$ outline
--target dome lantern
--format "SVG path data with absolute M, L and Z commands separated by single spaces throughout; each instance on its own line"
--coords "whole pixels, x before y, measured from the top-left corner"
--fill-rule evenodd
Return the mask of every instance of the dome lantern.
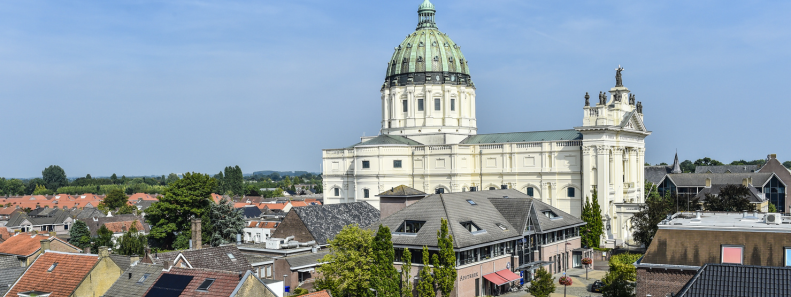
M 419 7 L 418 11 L 419 17 L 419 21 L 416 29 L 427 28 L 437 28 L 435 23 L 434 18 L 436 11 L 432 3 L 431 4 L 429 0 L 425 0 Z

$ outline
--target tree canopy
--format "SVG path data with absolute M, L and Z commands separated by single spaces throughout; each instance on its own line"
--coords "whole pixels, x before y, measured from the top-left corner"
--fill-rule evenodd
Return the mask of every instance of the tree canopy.
M 581 235 L 582 245 L 591 248 L 599 248 L 601 237 L 604 233 L 603 222 L 601 216 L 601 210 L 599 205 L 596 191 L 593 192 L 593 202 L 591 202 L 586 195 L 586 202 L 583 208 L 582 215 L 582 220 L 587 223 L 582 229 Z
M 722 162 L 712 159 L 708 157 L 704 157 L 704 158 L 696 160 L 694 163 L 695 166 L 715 166 L 724 165 Z
M 455 253 L 453 249 L 453 236 L 449 234 L 448 223 L 447 219 L 441 218 L 441 230 L 437 230 L 438 246 L 440 250 L 438 255 L 440 256 L 434 255 L 434 271 L 435 281 L 443 297 L 448 297 L 454 287 L 457 276 L 457 272 L 455 268 L 456 264 L 456 260 Z
M 119 188 L 117 188 L 110 191 L 105 198 L 101 203 L 105 205 L 109 210 L 115 210 L 123 206 L 128 204 L 129 197 Z
M 119 239 L 119 247 L 116 252 L 122 255 L 143 255 L 146 244 L 146 235 L 137 234 L 139 233 L 136 227 L 137 221 L 134 221 L 132 225 L 129 230 L 122 235 Z
M 171 250 L 178 233 L 189 231 L 192 218 L 200 218 L 209 210 L 212 203 L 211 194 L 217 181 L 205 174 L 193 173 L 185 173 L 183 178 L 170 185 L 165 191 L 164 196 L 160 197 L 158 202 L 152 204 L 146 211 L 146 220 L 151 225 L 150 238 L 156 240 L 159 246 Z
M 91 235 L 86 223 L 80 220 L 76 220 L 70 228 L 69 233 L 70 237 L 68 241 L 71 244 L 81 249 L 85 249 L 87 247 L 91 247 Z
M 211 222 L 211 239 L 210 244 L 213 246 L 218 246 L 222 244 L 232 243 L 236 241 L 236 234 L 241 234 L 243 229 L 245 226 L 245 221 L 240 211 L 236 210 L 228 200 L 222 199 L 219 204 L 212 203 L 211 206 L 209 218 Z
M 399 276 L 398 272 L 393 265 L 395 258 L 395 254 L 392 241 L 391 234 L 389 227 L 380 224 L 378 230 L 372 241 L 372 259 L 373 257 L 371 282 L 372 288 L 376 289 L 380 297 L 399 297 Z
M 42 170 L 42 178 L 47 188 L 54 190 L 64 186 L 68 186 L 68 180 L 65 172 L 60 166 L 56 165 L 52 165 Z
M 609 263 L 609 269 L 602 281 L 605 285 L 602 289 L 603 296 L 612 297 L 630 297 L 634 296 L 634 291 L 636 279 L 636 267 L 632 264 L 637 261 L 642 255 L 638 254 L 623 253 L 611 257 Z
M 750 195 L 750 191 L 745 185 L 726 185 L 720 189 L 720 193 L 718 195 L 706 194 L 706 199 L 703 204 L 704 208 L 709 211 L 726 211 L 735 212 L 747 210 L 747 211 L 751 211 L 755 209 L 755 205 L 750 202 L 747 197 Z
M 430 258 L 428 248 L 424 245 L 422 252 L 423 266 L 419 272 L 419 278 L 417 284 L 417 289 L 418 297 L 435 297 L 436 293 L 434 285 L 434 278 L 431 272 L 430 264 L 429 260 Z
M 548 297 L 552 293 L 554 293 L 556 287 L 552 276 L 547 270 L 542 267 L 536 271 L 536 276 L 534 280 L 530 281 L 527 291 L 531 294 L 536 297 Z
M 319 261 L 323 263 L 317 270 L 322 274 L 314 284 L 316 290 L 328 289 L 333 296 L 349 296 L 358 297 L 375 295 L 369 290 L 371 284 L 373 256 L 372 249 L 372 231 L 363 229 L 356 225 L 349 225 L 344 227 L 336 237 L 328 242 L 330 253 L 326 255 Z

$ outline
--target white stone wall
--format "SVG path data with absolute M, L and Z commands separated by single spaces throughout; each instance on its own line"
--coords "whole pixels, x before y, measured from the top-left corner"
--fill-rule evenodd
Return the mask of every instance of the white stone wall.
M 381 92 L 382 108 L 382 134 L 386 134 L 406 136 L 436 133 L 470 135 L 476 133 L 477 128 L 475 114 L 475 89 L 465 85 L 443 84 L 426 84 L 422 85 L 393 86 L 383 88 Z M 440 110 L 435 110 L 435 98 L 440 100 Z M 423 100 L 423 110 L 418 110 L 419 100 Z M 404 101 L 408 106 L 404 113 Z

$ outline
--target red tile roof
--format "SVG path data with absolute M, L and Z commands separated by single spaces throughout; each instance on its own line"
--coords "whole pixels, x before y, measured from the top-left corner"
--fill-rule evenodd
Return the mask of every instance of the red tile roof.
M 4 254 L 24 256 L 29 256 L 33 254 L 41 248 L 41 240 L 47 239 L 48 241 L 57 240 L 67 245 L 72 246 L 59 238 L 40 234 L 36 235 L 32 235 L 28 233 L 19 233 L 5 240 L 4 242 L 0 243 L 0 253 Z M 74 247 L 76 251 L 81 249 Z
M 0 210 L 0 215 L 10 215 L 14 212 L 19 210 L 17 208 L 12 206 L 13 207 L 5 207 L 1 209 Z
M 137 201 L 140 199 L 144 200 L 145 201 L 158 201 L 158 198 L 149 194 L 143 193 L 136 193 L 132 195 L 130 195 L 128 200 L 133 201 Z
M 135 223 L 135 228 L 139 231 L 145 231 L 144 227 L 140 221 L 136 220 L 134 221 L 129 221 L 111 222 L 105 223 L 104 226 L 109 230 L 114 233 L 119 233 L 126 232 L 131 229 L 132 224 Z
M 276 209 L 281 210 L 285 208 L 288 203 L 263 203 L 259 205 L 263 206 L 261 207 L 262 211 L 264 208 L 272 209 Z
M 325 290 L 321 290 L 316 292 L 310 293 L 303 295 L 300 296 L 304 297 L 332 297 L 332 296 L 329 291 Z
M 13 287 L 8 291 L 8 296 L 16 296 L 21 292 L 34 291 L 47 292 L 51 292 L 50 297 L 64 297 L 72 295 L 73 293 L 86 276 L 94 267 L 99 259 L 97 255 L 53 252 L 48 251 L 37 258 Z M 47 270 L 55 263 L 58 265 L 50 272 Z
M 194 276 L 192 280 L 182 292 L 180 296 L 213 296 L 222 297 L 231 295 L 240 281 L 238 272 L 231 272 L 203 269 L 184 269 L 174 267 L 168 272 L 164 272 L 159 276 L 169 274 Z M 208 278 L 216 279 L 206 292 L 202 291 L 197 291 L 197 288 Z M 157 285 L 156 281 L 153 287 Z
M 7 230 L 9 229 L 5 227 L 0 227 L 0 242 L 4 241 L 8 239 L 13 236 L 13 233 Z
M 265 221 L 250 221 L 248 228 L 267 228 L 272 229 L 276 228 L 279 222 Z

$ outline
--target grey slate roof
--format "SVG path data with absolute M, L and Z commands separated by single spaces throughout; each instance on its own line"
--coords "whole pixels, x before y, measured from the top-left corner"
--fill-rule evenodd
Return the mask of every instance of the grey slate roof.
M 791 289 L 791 267 L 756 266 L 731 264 L 705 264 L 695 275 L 679 292 L 676 296 L 681 297 L 738 296 L 752 296 L 773 297 L 788 296 Z
M 252 206 L 247 206 L 245 207 L 237 208 L 238 211 L 240 211 L 245 219 L 253 218 L 257 218 L 261 216 L 262 212 L 261 211 L 258 207 Z
M 70 212 L 58 209 L 52 209 L 48 208 L 46 209 L 39 209 L 32 211 L 29 215 L 23 212 L 15 213 L 9 220 L 6 226 L 11 227 L 19 226 L 23 221 L 27 220 L 33 224 L 31 225 L 52 225 L 63 224 L 66 219 L 70 218 Z
M 582 134 L 575 130 L 571 129 L 569 130 L 539 131 L 529 132 L 496 133 L 492 134 L 483 134 L 471 135 L 464 139 L 460 144 L 477 144 L 496 143 L 519 142 L 551 141 L 562 140 L 582 140 Z
M 103 296 L 108 297 L 136 297 L 143 296 L 146 292 L 156 281 L 164 268 L 162 265 L 156 265 L 143 263 L 139 263 L 127 269 L 124 272 L 108 290 Z M 136 283 L 147 273 L 151 274 L 140 284 Z
M 654 184 L 660 183 L 664 177 L 672 171 L 671 167 L 662 165 L 664 166 L 644 166 L 644 172 L 645 180 L 646 180 Z
M 153 260 L 155 264 L 162 264 L 167 261 L 173 264 L 173 259 L 174 261 L 181 252 L 193 268 L 201 268 L 237 272 L 241 271 L 252 270 L 252 267 L 247 260 L 244 254 L 234 245 L 224 245 L 217 247 L 208 247 L 197 250 L 185 250 L 162 253 L 158 253 Z M 228 252 L 236 258 L 232 261 L 228 256 Z
M 421 143 L 405 137 L 396 135 L 389 135 L 383 134 L 368 140 L 361 142 L 349 147 L 363 146 L 376 145 L 422 145 Z
M 509 196 L 509 198 L 490 198 L 493 204 L 507 220 L 519 230 L 524 230 L 528 223 L 532 224 L 536 231 L 540 233 L 562 228 L 566 228 L 579 225 L 584 224 L 584 221 L 537 199 L 532 198 L 526 195 L 520 196 Z M 542 213 L 545 211 L 551 211 L 559 217 L 551 219 Z M 528 221 L 528 214 L 531 219 Z
M 318 266 L 319 260 L 329 253 L 329 250 L 325 250 L 317 253 L 310 253 L 291 256 L 285 258 L 292 270 L 297 267 L 314 266 Z
M 109 255 L 110 259 L 124 271 L 128 269 L 130 267 L 131 263 L 131 259 L 129 256 L 114 254 Z
M 356 202 L 352 203 L 348 203 L 299 207 L 292 208 L 290 211 L 296 213 L 318 244 L 325 245 L 341 231 L 343 227 L 352 224 L 356 224 L 362 227 L 368 226 L 377 221 L 380 217 L 380 212 L 371 205 L 366 202 Z M 279 228 L 285 225 L 280 223 Z
M 381 197 L 384 196 L 426 196 L 427 194 L 423 192 L 405 185 L 400 185 L 391 189 L 376 195 Z
M 9 268 L 0 268 L 0 296 L 5 295 L 10 288 L 19 278 L 26 270 L 26 267 L 20 267 L 17 260 L 17 267 Z
M 442 217 L 449 221 L 449 232 L 454 238 L 453 247 L 460 249 L 486 243 L 504 240 L 521 238 L 523 230 L 518 230 L 505 218 L 501 214 L 488 198 L 508 196 L 513 197 L 524 197 L 525 195 L 513 189 L 508 190 L 500 190 L 439 194 L 430 195 L 407 207 L 381 220 L 381 224 L 389 227 L 393 233 L 392 240 L 395 245 L 420 246 L 437 247 L 437 239 L 436 232 L 440 229 Z M 406 220 L 426 221 L 423 226 L 415 235 L 409 234 L 397 233 L 399 226 Z M 473 234 L 460 224 L 471 221 L 486 232 Z M 468 199 L 474 201 L 476 205 L 469 204 Z M 506 230 L 501 229 L 497 224 L 503 226 Z
M 696 166 L 695 173 L 747 173 L 754 172 L 758 170 L 758 165 L 721 165 L 719 166 Z
M 257 263 L 265 262 L 269 262 L 274 260 L 274 258 L 266 256 L 253 254 L 244 254 L 245 257 L 250 264 L 253 265 Z
M 84 208 L 82 209 L 76 209 L 71 211 L 71 215 L 74 219 L 83 220 L 90 218 L 97 217 L 105 217 L 106 215 L 104 214 L 99 210 L 95 208 Z
M 21 267 L 20 260 L 16 257 L 18 256 L 0 256 L 0 269 L 9 268 Z
M 695 197 L 699 199 L 702 202 L 706 200 L 706 194 L 719 195 L 720 191 L 725 185 L 713 185 L 709 188 L 705 188 L 698 192 L 698 193 Z M 759 203 L 765 201 L 765 196 L 761 193 L 753 186 L 749 186 L 750 194 L 747 198 L 753 203 Z
M 564 228 L 576 225 L 584 224 L 584 221 L 565 212 L 559 209 L 549 205 L 539 200 L 534 199 L 533 208 L 531 208 L 531 217 L 538 232 L 548 232 L 560 228 Z M 543 214 L 544 211 L 551 211 L 562 218 L 551 219 Z
M 754 173 L 704 173 L 700 174 L 696 173 L 668 174 L 667 177 L 670 178 L 677 187 L 691 187 L 695 186 L 702 187 L 706 185 L 706 179 L 710 177 L 712 185 L 716 184 L 720 185 L 733 184 L 737 185 L 742 184 L 744 178 L 752 178 L 752 186 L 761 187 L 772 177 L 774 173 L 766 173 L 756 172 Z

